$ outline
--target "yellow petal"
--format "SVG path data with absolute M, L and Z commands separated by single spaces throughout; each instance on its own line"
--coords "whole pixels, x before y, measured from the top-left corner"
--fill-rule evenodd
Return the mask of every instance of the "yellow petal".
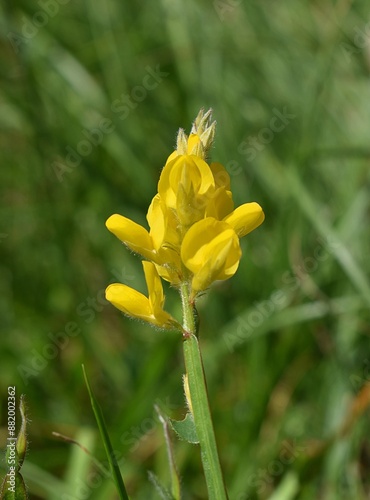
M 149 299 L 139 292 L 123 284 L 112 284 L 107 287 L 106 292 L 106 299 L 125 314 L 131 317 L 145 321 L 160 328 L 169 329 L 182 329 L 174 318 L 162 309 L 164 298 L 162 286 L 154 264 L 150 262 L 143 262 L 144 270 L 150 297 Z
M 209 250 L 210 246 L 218 245 L 219 242 L 223 241 L 227 241 L 232 238 L 235 233 L 231 227 L 227 224 L 210 217 L 209 217 L 194 224 L 187 232 L 184 238 L 181 250 L 181 256 L 184 263 L 191 271 L 195 272 L 204 265 L 206 260 L 208 260 Z
M 194 134 L 190 134 L 188 140 L 188 154 L 191 154 L 192 149 L 196 146 L 201 142 L 199 135 L 192 133 Z
M 150 307 L 151 309 L 153 318 L 151 322 L 157 326 L 164 328 L 171 328 L 177 323 L 172 316 L 163 310 L 165 298 L 163 291 L 162 283 L 155 265 L 150 262 L 142 262 L 143 266 L 148 290 Z
M 173 210 L 166 207 L 162 201 L 158 193 L 153 199 L 147 213 L 147 218 L 150 228 L 150 234 L 155 248 L 158 252 L 161 246 L 164 246 L 179 250 L 180 244 L 180 235 L 178 231 L 178 222 Z
M 203 200 L 202 197 L 198 196 L 193 187 L 187 174 L 187 168 L 184 167 L 181 180 L 178 185 L 176 205 L 176 214 L 180 224 L 180 226 L 188 227 L 204 217 L 205 209 L 208 200 Z
M 110 284 L 106 290 L 106 299 L 116 307 L 127 315 L 148 321 L 152 318 L 152 313 L 149 301 L 149 299 L 139 292 L 123 284 Z
M 196 134 L 190 134 L 189 138 L 188 139 L 187 150 L 187 154 L 190 155 L 197 155 L 199 150 L 203 150 L 202 145 L 201 138 Z
M 195 291 L 205 290 L 213 281 L 227 279 L 233 275 L 237 269 L 241 255 L 240 247 L 238 238 L 235 232 L 229 225 L 224 222 L 209 217 L 196 223 L 189 229 L 184 238 L 181 251 L 181 256 L 184 264 L 194 275 L 192 284 Z
M 163 264 L 165 265 L 156 265 L 158 273 L 162 279 L 163 279 L 169 282 L 173 285 L 178 286 L 176 285 L 180 285 L 183 280 L 182 277 L 182 273 L 178 271 L 181 267 L 181 264 L 177 267 L 176 268 L 167 264 Z
M 211 256 L 208 260 L 205 265 L 200 268 L 198 272 L 194 274 L 192 281 L 192 287 L 195 292 L 207 289 L 214 281 L 228 279 L 234 275 L 238 268 L 241 255 L 239 243 L 237 239 L 235 240 L 229 240 L 224 246 L 217 248 L 213 247 Z
M 265 216 L 263 211 L 260 205 L 254 202 L 241 205 L 223 219 L 227 223 L 233 228 L 239 237 L 242 237 L 249 233 L 259 226 L 264 220 Z
M 154 247 L 157 249 L 163 244 L 165 236 L 166 228 L 165 214 L 161 206 L 161 200 L 159 195 L 157 194 L 153 199 L 149 207 L 147 215 L 147 219 L 150 227 L 150 235 L 152 239 Z
M 164 295 L 161 280 L 157 271 L 156 266 L 152 263 L 144 260 L 143 265 L 144 271 L 149 297 L 149 301 L 151 309 L 155 317 L 162 309 L 164 304 Z
M 222 187 L 226 189 L 226 190 L 230 190 L 230 177 L 223 165 L 217 162 L 214 162 L 210 164 L 210 168 L 213 174 L 214 179 L 216 187 Z
M 196 156 L 188 156 L 186 161 L 190 160 L 192 168 L 195 164 L 196 170 L 193 171 L 198 173 L 200 182 L 199 183 L 198 194 L 201 195 L 206 194 L 210 189 L 215 188 L 214 178 L 211 170 L 209 166 L 205 161 L 200 158 Z
M 198 157 L 193 155 L 179 155 L 164 166 L 158 184 L 158 192 L 166 206 L 170 208 L 176 209 L 177 194 L 180 182 L 183 186 L 183 188 L 187 193 L 191 190 L 197 195 L 205 195 L 211 189 L 215 188 L 214 178 L 211 170 L 205 161 Z M 187 170 L 184 176 L 184 169 Z
M 130 248 L 133 251 L 141 255 L 150 260 L 156 261 L 157 257 L 152 240 L 147 230 L 138 224 L 123 216 L 117 214 L 110 216 L 106 223 L 107 228 L 111 232 Z
M 223 187 L 219 187 L 208 200 L 207 206 L 205 214 L 206 217 L 213 217 L 218 220 L 222 220 L 226 216 L 232 212 L 234 208 L 234 205 L 231 191 L 227 190 Z
M 178 156 L 178 152 L 176 151 L 174 151 L 167 159 L 166 164 L 167 164 L 173 160 Z

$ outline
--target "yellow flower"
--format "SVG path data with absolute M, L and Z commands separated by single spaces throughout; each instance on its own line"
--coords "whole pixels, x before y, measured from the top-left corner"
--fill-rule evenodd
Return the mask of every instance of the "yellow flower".
M 178 267 L 179 260 L 176 255 L 176 250 L 175 231 L 170 235 L 168 230 L 174 226 L 169 221 L 167 216 L 171 214 L 163 214 L 159 208 L 153 204 L 149 207 L 148 218 L 152 225 L 150 232 L 140 225 L 129 219 L 121 215 L 115 214 L 108 218 L 106 222 L 106 227 L 128 247 L 132 251 L 157 264 L 167 266 Z
M 214 178 L 211 170 L 209 166 L 205 161 L 198 157 L 193 155 L 179 155 L 166 164 L 162 171 L 158 185 L 158 193 L 161 199 L 167 208 L 175 211 L 179 224 L 185 227 L 189 226 L 204 216 L 205 210 L 207 205 L 207 201 L 215 190 Z
M 226 223 L 210 217 L 198 222 L 192 226 L 186 234 L 184 238 L 181 250 L 181 256 L 185 266 L 193 273 L 192 282 L 192 287 L 194 294 L 209 287 L 211 283 L 217 280 L 225 280 L 234 275 L 238 267 L 241 255 L 241 251 L 237 235 L 232 227 Z
M 178 285 L 182 279 L 182 266 L 180 256 L 180 238 L 177 229 L 178 224 L 173 212 L 167 209 L 162 203 L 158 194 L 153 199 L 148 211 L 147 218 L 150 228 L 149 233 L 144 227 L 121 215 L 116 214 L 109 217 L 106 223 L 106 227 L 128 247 L 132 251 L 139 254 L 146 259 L 156 264 L 160 276 L 173 284 Z
M 221 220 L 228 214 L 232 212 L 234 205 L 230 188 L 230 178 L 228 173 L 224 167 L 219 163 L 214 162 L 209 165 L 214 179 L 216 189 L 209 198 L 206 208 L 205 216 L 212 216 L 219 220 Z
M 181 249 L 181 257 L 184 264 L 193 274 L 192 283 L 193 295 L 209 287 L 211 283 L 217 280 L 225 280 L 234 275 L 237 270 L 241 256 L 241 251 L 238 239 L 250 232 L 261 224 L 264 219 L 264 213 L 258 204 L 253 202 L 242 205 L 225 217 L 221 222 L 212 217 L 205 218 L 193 225 L 187 232 L 184 238 Z
M 182 329 L 177 322 L 172 316 L 163 310 L 164 302 L 165 298 L 163 292 L 161 280 L 153 263 L 145 261 L 143 263 L 144 272 L 148 290 L 149 298 L 134 289 L 126 285 L 117 283 L 109 285 L 106 290 L 106 299 L 128 316 L 135 318 L 140 319 L 160 328 L 167 329 Z

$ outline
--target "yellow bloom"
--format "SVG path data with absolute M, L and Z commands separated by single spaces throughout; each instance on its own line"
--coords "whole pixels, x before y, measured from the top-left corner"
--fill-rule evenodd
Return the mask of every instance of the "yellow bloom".
M 164 302 L 165 298 L 163 292 L 161 280 L 153 263 L 145 261 L 143 265 L 148 291 L 149 298 L 145 296 L 136 290 L 124 284 L 112 284 L 107 287 L 106 292 L 106 299 L 128 316 L 135 318 L 140 319 L 160 328 L 167 329 L 182 329 L 177 322 L 172 316 L 163 310 Z
M 224 222 L 209 217 L 198 222 L 192 226 L 186 234 L 184 238 L 181 250 L 181 257 L 186 267 L 193 273 L 192 284 L 192 288 L 195 293 L 205 289 L 214 281 L 227 279 L 234 275 L 238 267 L 241 255 L 241 251 L 237 235 L 231 226 Z
M 221 222 L 212 217 L 205 218 L 192 226 L 185 235 L 181 249 L 181 257 L 184 264 L 193 274 L 192 283 L 192 289 L 196 293 L 205 289 L 213 282 L 217 280 L 225 280 L 234 275 L 238 267 L 241 256 L 241 251 L 239 243 L 239 238 L 246 235 L 261 224 L 265 218 L 261 207 L 254 202 L 242 205 L 225 217 Z
M 148 218 L 153 225 L 150 234 L 145 228 L 125 217 L 117 214 L 111 216 L 106 222 L 106 227 L 128 247 L 132 251 L 139 254 L 146 259 L 156 264 L 159 273 L 161 277 L 175 285 L 181 284 L 182 276 L 182 266 L 180 256 L 180 247 L 174 247 L 168 240 L 171 226 L 165 216 L 158 211 L 158 208 L 151 205 L 148 214 Z
M 204 216 L 205 210 L 207 205 L 207 201 L 212 195 L 215 189 L 215 184 L 213 175 L 209 166 L 205 161 L 198 157 L 193 155 L 179 155 L 166 164 L 162 171 L 158 185 L 158 193 L 161 199 L 167 208 L 176 211 L 176 215 L 180 225 L 188 227 L 195 222 Z

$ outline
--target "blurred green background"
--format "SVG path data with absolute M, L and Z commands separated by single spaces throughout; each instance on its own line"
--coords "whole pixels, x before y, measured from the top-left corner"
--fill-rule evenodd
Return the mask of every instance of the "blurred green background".
M 178 127 L 188 130 L 200 107 L 212 107 L 218 126 L 212 159 L 222 162 L 230 172 L 235 202 L 258 201 L 266 212 L 266 223 L 242 241 L 243 257 L 236 277 L 214 287 L 199 303 L 202 347 L 216 432 L 230 500 L 263 499 L 367 499 L 370 494 L 369 390 L 370 374 L 369 323 L 369 223 L 370 17 L 367 1 L 334 0 L 269 2 L 240 0 L 136 2 L 122 1 L 17 0 L 1 3 L 0 91 L 1 165 L 0 251 L 1 327 L 0 347 L 1 447 L 6 445 L 7 386 L 16 386 L 17 394 L 27 395 L 30 449 L 22 471 L 33 499 L 115 499 L 114 485 L 78 447 L 53 437 L 53 430 L 77 440 L 104 463 L 105 457 L 87 395 L 80 365 L 84 363 L 103 410 L 129 493 L 133 499 L 159 498 L 146 474 L 151 469 L 165 485 L 169 482 L 164 439 L 152 405 L 159 404 L 175 417 L 184 416 L 182 349 L 177 337 L 126 319 L 102 299 L 106 284 L 118 280 L 145 292 L 141 261 L 125 249 L 103 226 L 110 214 L 120 213 L 143 224 L 162 166 L 173 149 Z M 207 498 L 198 448 L 175 440 L 175 451 L 182 478 L 184 500 Z M 180 317 L 180 306 L 176 291 L 167 287 L 167 310 Z

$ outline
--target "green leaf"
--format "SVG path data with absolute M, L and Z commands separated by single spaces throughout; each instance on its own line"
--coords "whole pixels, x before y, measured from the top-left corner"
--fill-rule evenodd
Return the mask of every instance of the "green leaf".
M 4 478 L 0 492 L 0 498 L 3 500 L 26 500 L 29 498 L 25 484 L 22 475 L 16 471 L 12 477 L 8 473 Z
M 171 426 L 180 438 L 192 444 L 199 444 L 199 441 L 193 417 L 191 413 L 187 413 L 184 419 L 180 421 L 175 421 L 177 420 L 170 419 Z
M 119 467 L 116 460 L 114 451 L 112 446 L 110 440 L 106 427 L 105 420 L 101 409 L 93 393 L 89 383 L 87 377 L 84 366 L 83 364 L 82 367 L 86 385 L 89 393 L 91 404 L 97 423 L 105 449 L 111 471 L 114 480 L 121 500 L 129 500 L 122 477 L 120 471 Z

